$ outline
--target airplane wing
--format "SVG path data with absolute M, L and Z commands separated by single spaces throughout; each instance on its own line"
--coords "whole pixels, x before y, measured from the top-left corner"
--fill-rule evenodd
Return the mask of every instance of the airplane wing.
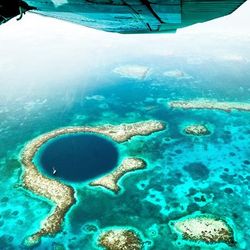
M 43 15 L 72 22 L 89 27 L 110 32 L 127 33 L 149 33 L 174 32 L 179 28 L 185 27 L 197 23 L 205 22 L 222 16 L 230 14 L 240 6 L 246 0 L 215 0 L 211 1 L 205 0 L 27 0 L 23 1 L 13 0 L 7 0 L 9 1 L 21 2 L 30 8 L 34 12 Z

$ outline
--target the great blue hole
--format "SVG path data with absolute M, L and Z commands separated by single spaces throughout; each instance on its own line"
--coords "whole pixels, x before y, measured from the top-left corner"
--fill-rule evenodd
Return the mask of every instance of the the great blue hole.
M 57 138 L 53 139 L 49 142 L 45 143 L 42 148 L 38 158 L 40 166 L 46 174 L 51 177 L 56 177 L 67 181 L 76 182 L 80 182 L 92 179 L 98 176 L 106 173 L 114 169 L 117 165 L 119 155 L 116 147 L 113 142 L 100 136 L 93 134 L 75 134 L 73 135 L 61 136 Z

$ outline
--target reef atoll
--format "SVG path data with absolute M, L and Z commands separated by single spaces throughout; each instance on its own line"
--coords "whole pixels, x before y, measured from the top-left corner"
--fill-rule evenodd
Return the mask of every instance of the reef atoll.
M 235 245 L 235 242 L 232 228 L 228 224 L 227 222 L 221 219 L 215 217 L 211 215 L 192 215 L 194 216 L 189 216 L 180 219 L 176 221 L 171 221 L 170 224 L 175 231 L 181 234 L 182 239 L 188 241 L 196 243 L 205 243 L 209 244 L 224 243 L 230 245 L 230 246 Z
M 104 232 L 99 236 L 98 243 L 100 246 L 107 250 L 141 250 L 142 248 L 142 241 L 138 235 L 132 230 L 126 229 L 112 229 L 114 230 L 109 230 L 105 232 Z
M 45 143 L 54 138 L 65 134 L 84 133 L 95 133 L 104 135 L 119 143 L 124 142 L 137 135 L 147 135 L 164 129 L 165 127 L 163 123 L 156 121 L 148 121 L 142 122 L 128 124 L 96 126 L 96 127 L 85 126 L 69 127 L 61 128 L 44 134 L 34 139 L 26 145 L 21 155 L 21 161 L 24 168 L 24 172 L 22 176 L 23 187 L 38 195 L 46 198 L 55 204 L 51 214 L 48 216 L 42 224 L 40 230 L 26 239 L 26 245 L 32 245 L 38 243 L 42 236 L 55 234 L 61 230 L 62 223 L 66 214 L 70 208 L 75 202 L 75 192 L 73 188 L 56 180 L 50 179 L 39 172 L 36 165 L 34 164 L 33 160 L 40 147 Z M 129 158 L 124 160 L 120 166 L 116 170 L 100 179 L 96 183 L 92 182 L 92 185 L 100 185 L 116 192 L 119 190 L 117 182 L 122 176 L 128 172 L 146 167 L 144 161 L 134 158 Z
M 184 130 L 185 134 L 197 136 L 201 136 L 210 135 L 211 133 L 207 126 L 200 124 L 191 124 L 193 125 L 189 125 L 184 128 Z
M 244 111 L 250 111 L 250 103 L 238 102 L 222 102 L 205 99 L 194 99 L 196 100 L 180 101 L 172 101 L 168 103 L 171 108 L 190 109 L 208 109 L 219 110 L 223 111 L 230 112 L 233 110 Z

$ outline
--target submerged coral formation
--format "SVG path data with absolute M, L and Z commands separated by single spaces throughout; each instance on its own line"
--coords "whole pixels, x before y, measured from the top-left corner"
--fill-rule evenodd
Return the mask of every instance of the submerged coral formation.
M 106 188 L 116 193 L 120 190 L 120 188 L 117 183 L 122 176 L 129 172 L 135 171 L 140 169 L 144 169 L 146 167 L 146 163 L 143 160 L 135 158 L 128 158 L 124 160 L 123 161 L 119 167 L 117 168 L 112 172 L 104 176 L 99 179 L 95 180 L 90 183 L 91 186 L 100 186 L 104 188 Z
M 139 80 L 144 80 L 150 73 L 150 68 L 146 66 L 136 65 L 123 65 L 125 66 L 121 66 L 114 69 L 113 72 L 118 74 L 123 77 Z
M 172 222 L 171 223 L 176 231 L 181 234 L 182 238 L 185 240 L 197 243 L 201 242 L 209 244 L 222 243 L 227 244 L 231 246 L 235 244 L 235 242 L 232 228 L 228 224 L 227 222 L 221 219 L 217 218 L 212 215 L 195 215 L 193 216 L 189 216 L 176 221 Z
M 103 247 L 104 249 L 109 250 L 141 250 L 142 248 L 142 241 L 138 235 L 132 230 L 124 229 L 112 229 L 114 230 L 109 230 L 101 234 L 98 240 L 99 245 Z
M 188 164 L 184 166 L 183 165 L 183 170 L 187 172 L 193 180 L 200 180 L 198 181 L 206 180 L 208 179 L 210 172 L 209 168 L 201 162 L 193 162 Z
M 194 124 L 192 125 L 188 125 L 188 126 L 184 128 L 184 132 L 189 135 L 200 136 L 208 135 L 212 133 L 210 131 L 207 127 L 207 126 L 200 124 Z
M 163 75 L 170 78 L 183 79 L 188 79 L 193 78 L 184 72 L 180 70 L 169 70 L 171 71 L 167 71 L 163 73 Z
M 163 130 L 166 127 L 161 122 L 155 121 L 147 121 L 145 122 L 141 122 L 128 124 L 124 124 L 116 126 L 112 125 L 108 125 L 95 127 L 84 126 L 80 127 L 68 127 L 55 130 L 42 135 L 28 143 L 22 153 L 21 160 L 24 167 L 24 173 L 22 177 L 23 185 L 25 188 L 33 192 L 50 200 L 55 204 L 55 208 L 53 208 L 52 214 L 48 216 L 44 222 L 43 222 L 39 231 L 27 239 L 27 244 L 31 245 L 39 242 L 40 238 L 45 235 L 52 235 L 58 232 L 61 228 L 64 217 L 68 210 L 75 203 L 74 189 L 67 185 L 60 183 L 59 181 L 50 179 L 44 176 L 38 171 L 36 166 L 33 161 L 34 157 L 41 146 L 48 141 L 56 137 L 66 134 L 82 133 L 86 132 L 102 134 L 109 137 L 115 141 L 120 143 L 125 141 L 136 135 L 148 135 L 157 131 Z M 141 160 L 131 159 L 127 159 L 112 175 L 112 181 L 114 181 L 115 185 L 119 178 L 127 172 L 144 167 Z M 109 180 L 109 177 L 105 178 Z
M 250 103 L 236 102 L 223 102 L 215 101 L 207 99 L 194 99 L 196 100 L 182 101 L 173 101 L 169 102 L 169 106 L 173 108 L 190 109 L 209 109 L 220 110 L 228 112 L 231 112 L 232 110 L 245 111 L 250 111 Z

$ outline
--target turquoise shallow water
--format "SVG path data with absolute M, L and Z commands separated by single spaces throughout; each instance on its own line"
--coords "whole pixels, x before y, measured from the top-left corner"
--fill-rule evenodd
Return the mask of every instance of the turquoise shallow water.
M 45 83 L 41 86 L 34 85 L 20 92 L 4 89 L 0 103 L 0 166 L 1 170 L 0 217 L 0 249 L 26 249 L 22 244 L 25 237 L 37 231 L 41 222 L 51 210 L 51 203 L 19 187 L 22 170 L 19 160 L 21 150 L 28 141 L 41 134 L 60 127 L 75 125 L 92 125 L 115 124 L 153 119 L 165 122 L 168 126 L 167 130 L 144 137 L 138 136 L 118 146 L 122 157 L 131 156 L 144 158 L 148 165 L 146 170 L 127 175 L 120 182 L 123 191 L 117 196 L 100 188 L 91 188 L 85 183 L 72 184 L 77 192 L 77 202 L 66 216 L 63 230 L 54 237 L 46 237 L 35 249 L 55 249 L 60 246 L 64 249 L 97 249 L 95 241 L 99 231 L 108 227 L 131 227 L 139 230 L 145 243 L 143 248 L 161 250 L 184 249 L 209 249 L 205 246 L 193 247 L 184 244 L 176 239 L 176 235 L 169 229 L 168 222 L 198 211 L 215 215 L 228 220 L 234 228 L 237 246 L 233 248 L 223 245 L 209 247 L 213 249 L 250 249 L 250 175 L 249 170 L 250 152 L 249 148 L 250 138 L 250 113 L 235 111 L 229 113 L 220 111 L 204 110 L 173 110 L 167 105 L 168 101 L 179 99 L 205 98 L 229 101 L 250 102 L 250 60 L 225 60 L 207 57 L 206 53 L 200 53 L 195 60 L 186 55 L 153 56 L 149 54 L 128 59 L 118 58 L 119 64 L 141 64 L 150 67 L 152 73 L 146 78 L 142 80 L 123 78 L 113 72 L 118 62 L 113 61 L 104 67 L 100 66 L 98 73 L 89 74 L 85 78 L 76 80 L 70 85 L 60 81 L 49 87 Z M 210 136 L 196 138 L 182 134 L 183 126 L 190 123 L 205 123 L 214 130 Z M 250 56 L 248 44 L 241 41 L 241 46 L 232 44 L 223 50 Z M 186 73 L 187 77 L 172 77 L 164 76 L 164 72 L 177 69 Z

